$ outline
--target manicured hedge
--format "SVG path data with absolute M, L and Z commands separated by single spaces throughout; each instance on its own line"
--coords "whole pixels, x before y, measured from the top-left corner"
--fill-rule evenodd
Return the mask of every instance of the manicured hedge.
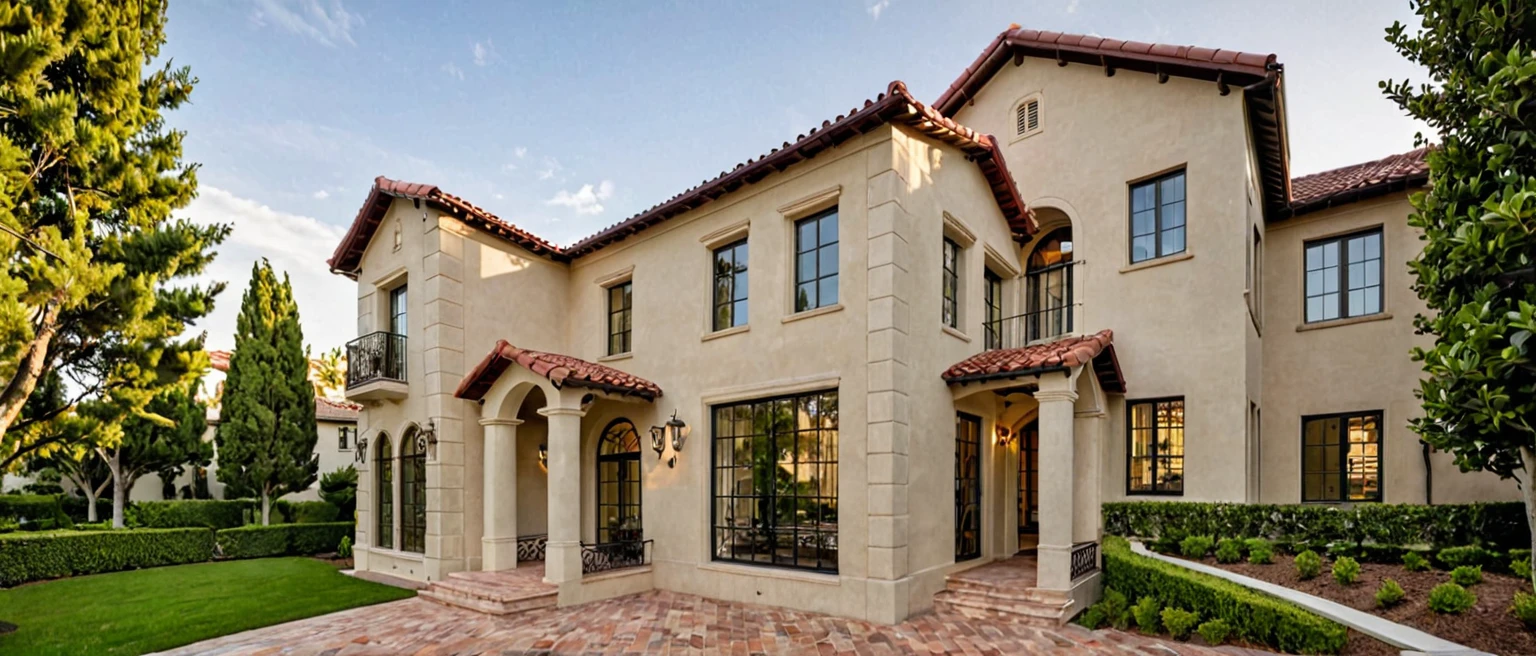
M 201 528 L 145 529 L 111 531 L 16 533 L 0 535 L 0 585 L 9 586 L 32 581 L 78 575 L 206 561 L 210 558 L 214 547 L 213 531 Z
M 138 502 L 134 504 L 139 523 L 144 527 L 157 528 L 202 527 L 220 530 L 243 526 L 246 510 L 252 505 L 251 500 L 174 500 Z
M 1434 505 L 1392 504 L 1360 504 L 1348 509 L 1333 506 L 1175 502 L 1120 502 L 1102 504 L 1105 530 L 1109 534 L 1150 538 L 1207 535 L 1219 537 L 1262 537 L 1274 541 L 1292 553 L 1305 549 L 1326 550 L 1334 543 L 1342 542 L 1365 546 L 1361 552 L 1351 555 L 1369 560 L 1400 558 L 1402 547 L 1438 548 L 1477 545 L 1501 551 L 1530 547 L 1530 530 L 1525 521 L 1523 503 L 1515 502 Z M 1371 545 L 1397 545 L 1378 554 L 1365 553 Z
M 0 496 L 0 519 L 20 522 L 23 529 L 42 530 L 69 527 L 72 523 L 64 512 L 58 495 L 17 495 L 5 494 Z
M 1178 607 L 1196 612 L 1204 620 L 1221 619 L 1231 627 L 1232 635 L 1288 653 L 1310 654 L 1339 652 L 1344 646 L 1347 634 L 1345 627 L 1293 605 L 1259 593 L 1237 584 L 1133 553 L 1123 538 L 1108 535 L 1103 542 L 1104 584 L 1135 599 L 1154 596 L 1164 607 Z
M 88 522 L 88 503 L 85 498 L 70 495 L 66 495 L 61 498 L 61 505 L 65 513 L 75 522 Z M 98 521 L 104 519 L 109 520 L 112 516 L 112 500 L 109 495 L 105 498 L 98 498 L 96 502 Z
M 351 522 L 253 525 L 219 531 L 217 537 L 219 551 L 223 558 L 233 559 L 254 558 L 287 555 L 310 555 L 335 551 L 342 538 L 353 535 L 355 531 L 355 524 Z
M 325 501 L 278 501 L 273 505 L 274 515 L 280 514 L 282 523 L 326 523 L 338 521 L 339 508 Z M 259 501 L 256 506 L 259 512 Z M 279 521 L 274 517 L 273 522 Z

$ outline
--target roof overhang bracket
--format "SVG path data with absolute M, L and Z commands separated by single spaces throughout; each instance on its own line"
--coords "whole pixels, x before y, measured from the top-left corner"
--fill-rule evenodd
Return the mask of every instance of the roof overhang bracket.
M 1021 50 L 1015 52 L 1013 58 L 1013 62 L 1015 66 L 1020 66 L 1024 61 L 1025 57 L 1025 53 Z
M 1226 96 L 1230 94 L 1230 88 L 1224 80 L 1224 71 L 1219 71 L 1216 80 L 1217 88 L 1221 96 Z
M 1161 65 L 1157 65 L 1156 69 L 1157 73 L 1157 79 L 1159 84 L 1166 84 L 1169 79 L 1169 74 L 1163 69 Z
M 1116 71 L 1114 67 L 1107 56 L 1101 55 L 1100 58 L 1107 77 L 1113 77 Z
M 1058 67 L 1063 67 L 1067 66 L 1068 62 L 1064 58 L 1059 48 L 1055 51 L 1056 55 L 1055 57 Z

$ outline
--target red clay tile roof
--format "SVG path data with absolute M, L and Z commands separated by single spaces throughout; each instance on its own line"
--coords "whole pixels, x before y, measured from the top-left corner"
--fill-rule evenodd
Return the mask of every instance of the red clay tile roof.
M 378 177 L 366 202 L 329 262 L 332 271 L 353 277 L 364 251 L 393 197 L 418 199 L 449 208 L 455 215 L 556 261 L 567 261 L 592 252 L 756 182 L 887 122 L 901 123 L 927 136 L 958 148 L 979 166 L 999 207 L 1017 237 L 1022 240 L 1034 233 L 1034 219 L 1022 198 L 1004 160 L 996 139 L 961 126 L 916 100 L 900 80 L 890 83 L 887 92 L 836 118 L 761 157 L 738 164 L 735 168 L 563 249 L 553 245 L 431 185 L 408 183 Z
M 1103 387 L 1108 392 L 1125 393 L 1125 382 L 1117 361 L 1112 343 L 1112 331 L 1107 329 L 1091 335 L 1066 338 L 1053 342 L 1017 348 L 987 350 L 951 366 L 941 375 L 948 383 L 955 384 L 1032 375 L 1091 364 Z
M 215 370 L 228 373 L 231 352 L 220 350 L 208 351 L 210 357 L 211 367 Z
M 565 355 L 519 348 L 499 339 L 494 348 L 463 380 L 455 392 L 455 397 L 472 400 L 480 400 L 508 366 L 514 363 L 548 379 L 559 389 L 567 385 L 595 389 L 652 400 L 662 396 L 662 390 L 654 383 L 610 367 Z
M 1373 161 L 1294 178 L 1291 182 L 1292 201 L 1286 216 L 1298 215 L 1428 184 L 1427 146 Z
M 316 419 L 322 421 L 345 422 L 357 422 L 361 408 L 360 404 L 344 401 L 333 400 L 322 396 L 316 396 L 315 403 Z

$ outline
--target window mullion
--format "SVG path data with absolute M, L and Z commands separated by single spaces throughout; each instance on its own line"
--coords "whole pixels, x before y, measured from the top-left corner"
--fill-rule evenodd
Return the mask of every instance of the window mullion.
M 1154 224 L 1154 251 L 1151 255 L 1151 258 L 1157 258 L 1162 256 L 1162 244 L 1161 236 L 1162 232 L 1161 193 L 1161 184 L 1154 180 L 1151 184 L 1153 188 L 1154 196 L 1153 210 Z

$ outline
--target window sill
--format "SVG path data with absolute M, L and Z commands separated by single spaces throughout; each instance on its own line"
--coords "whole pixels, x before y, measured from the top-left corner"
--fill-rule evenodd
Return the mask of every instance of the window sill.
M 1296 327 L 1296 332 L 1303 332 L 1377 321 L 1391 320 L 1394 316 L 1390 313 L 1384 312 L 1374 314 L 1333 320 L 1301 324 Z
M 750 565 L 714 561 L 697 565 L 698 570 L 734 575 L 767 578 L 831 586 L 841 586 L 840 576 L 833 574 L 790 570 L 769 565 Z
M 701 336 L 701 342 L 705 342 L 732 335 L 748 332 L 750 328 L 749 324 L 742 325 L 707 333 Z
M 844 306 L 841 303 L 804 311 L 784 317 L 781 321 L 786 324 L 792 322 L 824 315 L 836 312 L 843 310 Z
M 1193 252 L 1185 251 L 1184 252 L 1143 261 L 1120 268 L 1119 272 L 1123 274 L 1188 260 L 1192 259 L 1194 256 Z
M 629 359 L 633 357 L 633 351 L 630 351 L 621 353 L 603 356 L 597 359 L 597 362 L 611 362 Z
M 969 336 L 955 328 L 946 325 L 942 325 L 942 332 L 962 341 L 969 344 L 972 340 Z

